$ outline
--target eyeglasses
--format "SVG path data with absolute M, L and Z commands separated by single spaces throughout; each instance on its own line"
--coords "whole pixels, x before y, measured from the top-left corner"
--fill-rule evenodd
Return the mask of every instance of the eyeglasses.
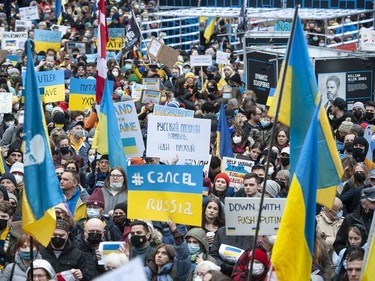
M 113 174 L 111 174 L 110 177 L 113 178 L 119 178 L 123 177 L 123 175 Z

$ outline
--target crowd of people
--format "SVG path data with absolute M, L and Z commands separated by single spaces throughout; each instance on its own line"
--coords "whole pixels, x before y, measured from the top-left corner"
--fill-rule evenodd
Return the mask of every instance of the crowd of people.
M 0 92 L 13 93 L 12 112 L 3 114 L 0 126 L 0 141 L 5 171 L 0 178 L 0 280 L 57 280 L 56 275 L 68 271 L 77 280 L 90 280 L 108 271 L 121 267 L 137 256 L 142 260 L 148 280 L 248 280 L 250 260 L 254 259 L 251 280 L 277 280 L 270 258 L 277 235 L 251 236 L 226 236 L 224 206 L 226 197 L 259 197 L 263 191 L 268 198 L 287 198 L 291 181 L 290 168 L 290 130 L 281 124 L 275 124 L 267 114 L 268 108 L 257 103 L 257 93 L 246 89 L 243 80 L 243 64 L 239 57 L 234 56 L 228 41 L 219 36 L 186 50 L 177 47 L 180 53 L 175 65 L 171 68 L 152 60 L 135 46 L 125 52 L 119 51 L 116 58 L 107 60 L 108 79 L 114 81 L 112 96 L 113 102 L 134 100 L 144 140 L 147 141 L 147 118 L 153 111 L 153 103 L 142 104 L 138 98 L 131 98 L 135 83 L 141 84 L 143 78 L 159 78 L 162 92 L 160 104 L 168 107 L 194 110 L 194 118 L 211 119 L 211 158 L 208 174 L 202 184 L 207 192 L 202 198 L 202 227 L 157 221 L 133 220 L 128 219 L 128 180 L 125 167 L 110 167 L 108 155 L 99 155 L 92 146 L 95 130 L 99 122 L 95 104 L 83 111 L 69 110 L 70 78 L 96 79 L 96 63 L 87 62 L 87 56 L 78 49 L 66 53 L 65 44 L 72 41 L 88 42 L 93 49 L 93 29 L 97 24 L 94 2 L 83 1 L 69 1 L 64 9 L 62 22 L 69 27 L 61 40 L 61 50 L 48 49 L 28 58 L 22 50 L 16 50 L 21 59 L 14 65 L 8 58 L 0 61 Z M 375 206 L 375 156 L 373 147 L 363 135 L 367 125 L 375 125 L 375 105 L 373 101 L 355 103 L 352 110 L 348 112 L 345 100 L 329 92 L 330 84 L 328 80 L 326 109 L 343 166 L 344 174 L 332 208 L 318 206 L 316 218 L 316 232 L 312 273 L 312 280 L 358 280 L 367 244 L 367 240 Z M 57 222 L 51 241 L 46 248 L 35 241 L 31 245 L 29 235 L 19 233 L 10 225 L 22 219 L 22 199 L 24 184 L 23 145 L 24 105 L 21 98 L 24 85 L 20 74 L 28 59 L 33 59 L 37 71 L 64 70 L 65 99 L 43 105 L 55 170 L 66 201 L 55 207 Z M 241 185 L 231 185 L 229 176 L 221 171 L 221 159 L 216 153 L 216 136 L 220 104 L 224 104 L 233 153 L 236 158 L 253 161 L 252 172 L 246 174 Z M 124 27 L 129 24 L 132 9 L 141 26 L 148 26 L 145 19 L 157 8 L 154 0 L 128 3 L 128 1 L 106 1 L 107 12 L 112 21 L 109 27 Z M 55 21 L 52 2 L 46 0 L 36 1 L 10 1 L 11 7 L 0 6 L 3 12 L 0 24 L 7 27 L 5 13 L 10 11 L 10 26 L 13 31 L 19 7 L 38 5 L 41 20 L 33 21 L 33 27 L 28 33 L 33 40 L 33 30 L 50 28 Z M 105 241 L 124 241 L 119 253 L 111 253 L 103 266 L 98 263 L 102 256 L 98 249 L 100 243 Z M 191 67 L 190 55 L 212 55 L 213 65 L 202 68 Z M 129 165 L 164 165 L 158 157 L 129 158 Z M 241 248 L 244 252 L 236 259 L 225 255 L 221 249 L 223 245 Z M 228 64 L 219 66 L 215 62 L 215 54 L 220 49 L 230 54 Z M 275 140 L 271 140 L 271 129 L 276 126 Z M 34 269 L 31 277 L 29 267 L 32 259 Z M 254 238 L 257 246 L 252 250 Z M 264 191 L 262 183 L 266 180 Z

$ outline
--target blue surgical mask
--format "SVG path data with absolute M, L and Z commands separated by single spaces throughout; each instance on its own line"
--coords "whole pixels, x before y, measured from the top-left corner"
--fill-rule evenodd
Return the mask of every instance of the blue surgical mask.
M 132 65 L 130 64 L 125 64 L 124 69 L 127 70 L 132 69 Z
M 30 259 L 31 261 L 30 251 L 19 251 L 19 255 L 21 259 L 29 261 Z M 35 249 L 33 252 L 34 259 L 36 257 L 37 253 L 37 252 Z
M 189 70 L 191 69 L 183 69 L 183 73 L 185 74 L 191 71 Z
M 93 218 L 99 218 L 100 214 L 100 209 L 91 208 L 87 208 L 87 215 L 90 219 Z
M 336 214 L 334 218 L 335 220 L 339 220 L 343 215 L 343 210 L 341 210 L 337 213 Z
M 190 255 L 192 255 L 197 254 L 200 250 L 200 246 L 197 244 L 193 244 L 189 243 L 188 246 L 189 251 Z
M 269 121 L 263 120 L 265 121 L 261 121 L 260 123 L 263 128 L 268 127 L 270 125 L 270 121 Z

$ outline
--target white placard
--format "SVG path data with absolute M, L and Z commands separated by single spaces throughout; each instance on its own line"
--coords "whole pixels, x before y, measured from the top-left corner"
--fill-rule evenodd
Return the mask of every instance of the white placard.
M 194 116 L 194 111 L 181 108 L 176 108 L 168 106 L 155 104 L 154 107 L 153 114 L 157 116 L 163 116 L 182 117 L 186 117 L 193 118 Z
M 235 188 L 235 190 L 237 190 L 241 187 L 242 187 L 243 182 L 243 178 L 245 174 L 250 173 L 252 168 L 254 164 L 254 161 L 240 159 L 227 157 L 223 157 L 222 163 L 221 166 L 221 171 L 229 175 L 230 181 L 230 186 Z
M 190 60 L 191 66 L 211 66 L 212 64 L 212 56 L 210 55 L 192 55 L 194 56 L 190 56 Z
M 163 45 L 159 42 L 155 40 L 151 40 L 150 45 L 150 47 L 148 51 L 152 56 L 157 57 L 160 50 L 162 46 Z
M 29 20 L 16 20 L 15 24 L 16 30 L 17 31 L 23 31 L 27 30 L 26 31 L 31 29 L 32 27 L 32 22 Z
M 25 7 L 19 8 L 19 11 L 21 20 L 35 20 L 39 19 L 39 15 L 38 8 L 37 6 L 28 6 L 30 7 Z
M 101 275 L 93 280 L 98 281 L 115 281 L 122 280 L 143 281 L 147 281 L 146 275 L 145 275 L 143 262 L 140 257 L 133 258 L 130 262 L 125 265 Z
M 217 51 L 216 56 L 216 63 L 219 64 L 224 64 L 224 65 L 228 64 L 228 61 L 230 54 L 225 52 L 219 51 Z
M 1 49 L 6 50 L 13 50 L 24 49 L 24 45 L 28 37 L 27 34 L 27 32 L 5 32 L 4 31 L 1 45 Z
M 359 34 L 360 32 L 360 37 L 359 42 L 360 50 L 365 51 L 375 52 L 375 30 L 370 30 L 363 28 L 361 28 Z
M 256 226 L 258 215 L 259 205 L 261 198 L 235 198 L 225 197 L 225 205 L 226 235 L 236 235 L 251 236 L 255 235 Z M 273 235 L 277 233 L 281 220 L 285 206 L 286 198 L 264 198 L 264 202 L 259 231 L 259 235 Z
M 54 24 L 56 25 L 52 25 L 50 29 L 51 30 L 53 31 L 56 26 L 58 29 L 58 31 L 61 31 L 61 36 L 64 36 L 66 32 L 66 31 L 71 27 L 62 25 L 58 25 Z
M 13 97 L 12 93 L 1 93 L 0 96 L 0 113 L 11 113 L 12 111 L 12 97 Z
M 210 163 L 212 155 L 209 155 L 209 160 L 199 160 L 189 159 L 181 160 L 181 159 L 176 163 L 179 165 L 191 165 L 202 166 L 203 171 L 204 175 L 203 177 L 208 177 Z
M 207 119 L 188 118 L 178 117 L 170 117 L 150 115 L 148 119 L 147 148 L 146 153 L 147 157 L 158 157 L 166 159 L 169 159 L 178 155 L 179 159 L 209 160 L 210 139 L 211 125 L 211 120 Z

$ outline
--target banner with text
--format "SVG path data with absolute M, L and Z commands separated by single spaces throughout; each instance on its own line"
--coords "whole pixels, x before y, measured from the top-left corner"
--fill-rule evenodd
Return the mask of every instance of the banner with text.
M 26 32 L 5 32 L 2 34 L 1 49 L 6 50 L 11 50 L 24 49 L 24 45 L 28 37 Z
M 70 110 L 84 110 L 87 108 L 91 108 L 93 103 L 96 102 L 96 80 L 90 79 L 85 79 L 71 78 L 70 83 L 69 107 Z
M 22 20 L 37 20 L 39 19 L 39 15 L 38 6 L 36 5 L 34 6 L 25 7 L 21 7 L 19 8 L 20 18 Z
M 141 219 L 163 221 L 168 221 L 168 216 L 176 223 L 197 226 L 201 226 L 202 221 L 202 188 L 203 178 L 200 166 L 164 165 L 145 165 L 143 166 L 129 166 L 127 172 L 129 180 L 128 191 L 128 218 L 135 219 Z
M 194 111 L 181 108 L 176 108 L 168 106 L 155 104 L 154 107 L 153 114 L 157 116 L 162 116 L 181 117 L 186 117 L 193 118 L 194 116 Z
M 230 186 L 235 188 L 237 190 L 242 187 L 245 174 L 250 173 L 252 168 L 254 164 L 254 161 L 240 159 L 227 157 L 223 157 L 222 161 L 221 170 L 221 171 L 229 175 L 230 181 Z
M 109 50 L 122 50 L 122 49 L 124 46 L 125 32 L 125 28 L 108 28 L 108 33 L 109 41 L 107 42 L 106 49 Z M 97 28 L 95 28 L 94 31 L 94 36 L 95 48 L 97 44 Z
M 34 34 L 35 50 L 38 54 L 41 51 L 46 51 L 51 48 L 57 52 L 60 51 L 61 45 L 61 39 L 62 35 L 61 31 L 53 31 L 47 30 L 35 29 Z

